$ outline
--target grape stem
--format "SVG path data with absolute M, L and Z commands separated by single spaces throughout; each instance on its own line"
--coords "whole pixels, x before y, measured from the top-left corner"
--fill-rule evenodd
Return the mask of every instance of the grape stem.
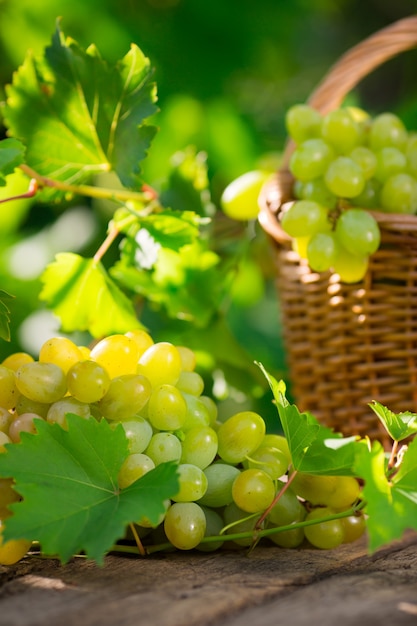
M 288 480 L 284 483 L 283 487 L 279 490 L 270 504 L 267 508 L 262 514 L 258 520 L 255 526 L 255 531 L 259 531 L 264 521 L 272 509 L 282 496 L 289 487 L 291 483 L 297 474 L 297 470 L 295 470 L 288 476 Z
M 129 526 L 136 543 L 139 553 L 142 556 L 146 556 L 146 552 L 138 534 L 135 527 L 133 523 L 130 523 Z

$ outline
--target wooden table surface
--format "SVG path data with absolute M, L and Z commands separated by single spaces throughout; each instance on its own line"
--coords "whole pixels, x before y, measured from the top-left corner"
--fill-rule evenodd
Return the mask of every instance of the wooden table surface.
M 213 553 L 187 552 L 160 553 L 144 558 L 108 554 L 102 567 L 82 558 L 75 558 L 64 566 L 55 560 L 29 556 L 14 566 L 0 568 L 0 626 L 281 626 L 329 626 L 368 625 L 389 626 L 417 625 L 417 533 L 409 533 L 401 540 L 369 556 L 365 540 L 329 551 L 309 549 L 287 550 L 271 545 L 260 545 L 248 556 L 244 550 L 224 550 Z

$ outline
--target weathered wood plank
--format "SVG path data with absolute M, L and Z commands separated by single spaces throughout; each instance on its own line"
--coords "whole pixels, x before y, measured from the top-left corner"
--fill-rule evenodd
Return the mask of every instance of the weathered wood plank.
M 30 557 L 13 567 L 0 569 L 0 626 L 46 626 L 57 623 L 68 626 L 206 626 L 213 624 L 224 626 L 275 626 L 290 622 L 294 626 L 316 623 L 320 615 L 320 625 L 345 626 L 358 622 L 362 610 L 366 616 L 378 615 L 395 617 L 391 622 L 396 625 L 417 624 L 417 616 L 396 607 L 400 601 L 410 608 L 417 599 L 417 534 L 410 534 L 401 541 L 370 556 L 363 541 L 331 551 L 322 551 L 311 549 L 285 550 L 272 546 L 258 546 L 248 557 L 244 551 L 221 551 L 214 553 L 180 552 L 154 555 L 145 559 L 108 555 L 102 568 L 80 557 L 63 566 L 51 559 L 46 560 Z

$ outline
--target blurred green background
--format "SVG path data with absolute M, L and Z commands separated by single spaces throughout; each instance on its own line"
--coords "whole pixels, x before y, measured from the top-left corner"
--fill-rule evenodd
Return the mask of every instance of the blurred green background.
M 378 29 L 417 11 L 416 1 L 406 0 L 272 0 L 32 0 L 0 0 L 0 95 L 29 50 L 38 55 L 49 43 L 59 16 L 63 32 L 77 40 L 83 48 L 94 42 L 104 58 L 113 63 L 128 51 L 131 42 L 135 42 L 151 60 L 158 88 L 160 112 L 157 120 L 160 130 L 152 146 L 145 168 L 145 179 L 155 186 L 167 175 L 171 155 L 191 144 L 206 152 L 213 201 L 217 206 L 223 187 L 235 177 L 266 162 L 277 164 L 285 139 L 284 116 L 289 106 L 305 100 L 330 67 L 343 52 Z M 103 238 L 109 217 L 105 210 L 89 206 L 72 206 L 70 212 L 23 202 L 2 205 L 0 213 L 0 287 L 16 296 L 11 305 L 12 342 L 0 344 L 0 360 L 14 350 L 24 349 L 35 354 L 41 343 L 58 329 L 57 324 L 38 302 L 39 275 L 57 251 L 68 250 L 89 255 Z M 247 278 L 244 298 L 236 299 L 227 314 L 233 334 L 249 355 L 278 375 L 285 374 L 285 357 L 279 325 L 279 302 L 274 289 L 272 259 L 266 238 L 256 225 L 252 225 L 251 237 L 253 253 L 260 275 Z M 387 63 L 362 82 L 352 95 L 353 101 L 373 113 L 388 110 L 399 113 L 409 129 L 417 129 L 417 52 L 410 51 Z M 155 317 L 155 327 L 147 320 L 157 337 L 162 324 Z

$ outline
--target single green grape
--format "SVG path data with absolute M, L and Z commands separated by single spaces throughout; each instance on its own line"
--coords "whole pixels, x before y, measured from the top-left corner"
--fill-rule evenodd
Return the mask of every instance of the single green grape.
M 235 466 L 216 461 L 216 462 L 210 465 L 203 470 L 207 480 L 207 488 L 205 494 L 200 498 L 199 503 L 208 507 L 219 508 L 229 504 L 233 501 L 232 488 L 235 478 L 239 475 L 241 470 Z
M 1 365 L 11 370 L 16 371 L 22 365 L 26 363 L 33 362 L 34 358 L 29 354 L 25 352 L 15 352 L 8 356 L 2 361 Z
M 34 401 L 44 403 L 52 403 L 62 398 L 67 393 L 67 386 L 65 373 L 59 366 L 53 363 L 47 363 L 35 361 L 21 365 L 16 372 L 16 385 L 21 394 Z
M 173 431 L 180 429 L 184 426 L 187 415 L 187 404 L 181 391 L 171 384 L 162 384 L 154 388 L 149 399 L 147 410 L 147 416 L 153 428 L 158 430 Z
M 380 196 L 382 209 L 388 212 L 415 214 L 417 211 L 417 180 L 412 176 L 406 173 L 399 173 L 388 178 L 385 182 L 382 187 Z
M 406 171 L 407 161 L 405 154 L 397 148 L 390 146 L 382 148 L 376 153 L 377 164 L 374 176 L 378 182 L 382 183 L 391 176 Z
M 338 274 L 341 281 L 348 284 L 356 283 L 362 280 L 365 276 L 368 269 L 369 261 L 369 255 L 356 255 L 348 252 L 341 244 L 337 246 L 336 254 L 332 269 L 334 273 Z
M 325 232 L 331 230 L 331 225 L 327 208 L 314 201 L 308 200 L 298 200 L 291 205 L 288 210 L 284 212 L 281 218 L 281 226 L 284 231 L 292 237 L 302 237 L 311 236 L 318 232 Z
M 306 509 L 290 485 L 282 493 L 268 514 L 268 520 L 275 525 L 280 526 L 288 525 L 294 522 L 301 522 L 305 517 L 306 513 Z M 282 481 L 279 481 L 277 491 L 280 492 L 286 484 Z
M 110 420 L 120 421 L 125 419 L 129 419 L 139 413 L 149 400 L 151 393 L 151 386 L 149 380 L 145 377 L 139 374 L 132 374 L 130 375 L 123 375 L 113 378 L 106 393 L 95 405 L 103 417 Z
M 316 178 L 316 179 L 304 182 L 300 181 L 295 181 L 293 188 L 295 198 L 302 200 L 309 200 L 314 201 L 330 210 L 336 208 L 338 199 L 328 188 L 323 178 Z
M 104 338 L 97 343 L 92 349 L 89 358 L 101 365 L 111 378 L 119 377 L 123 375 L 131 375 L 136 373 L 137 366 L 139 358 L 139 350 L 137 342 L 132 338 L 122 334 L 115 334 Z
M 137 344 L 138 352 L 138 358 L 151 346 L 154 344 L 154 340 L 152 339 L 151 335 L 144 330 L 140 329 L 135 329 L 125 333 L 125 336 L 132 340 Z
M 0 368 L 0 406 L 6 409 L 13 409 L 16 405 L 20 394 L 18 389 L 14 370 L 13 370 L 3 365 Z
M 125 432 L 125 435 L 127 439 L 129 451 L 130 454 L 141 453 L 145 452 L 145 451 L 149 445 L 153 435 L 153 429 L 149 422 L 144 418 L 140 416 L 135 416 L 133 419 L 120 422 Z M 118 425 L 116 421 L 115 426 Z
M 372 121 L 369 132 L 369 142 L 370 148 L 374 151 L 376 151 L 387 146 L 393 146 L 401 149 L 405 148 L 408 138 L 408 134 L 403 122 L 399 117 L 392 113 L 386 113 L 378 114 Z
M 6 408 L 0 407 L 0 432 L 8 433 L 8 431 L 11 421 L 15 418 L 15 414 L 7 410 Z M 1 514 L 0 517 L 1 519 Z
M 270 446 L 276 448 L 280 450 L 285 454 L 287 459 L 288 465 L 292 462 L 288 441 L 285 436 L 280 434 L 274 433 L 266 433 L 262 441 L 262 446 Z
M 275 496 L 276 491 L 274 482 L 270 475 L 263 470 L 257 469 L 244 469 L 235 479 L 232 486 L 232 492 L 233 500 L 239 508 L 250 513 L 260 512 L 266 509 L 271 503 Z
M 266 430 L 265 423 L 262 417 L 255 412 L 249 411 L 243 411 L 233 415 L 221 424 L 217 432 L 218 440 L 218 453 L 220 457 L 224 462 L 234 464 L 240 463 L 261 445 Z
M 234 180 L 224 189 L 220 199 L 221 208 L 225 214 L 232 219 L 245 221 L 255 219 L 259 212 L 258 198 L 262 188 L 270 176 L 270 173 L 259 170 L 254 170 L 245 173 Z
M 249 469 L 261 469 L 269 475 L 274 480 L 275 480 L 285 475 L 288 469 L 288 460 L 286 454 L 280 449 L 269 446 L 261 445 L 248 457 L 245 463 L 245 467 Z
M 89 404 L 81 402 L 75 398 L 67 396 L 50 405 L 46 417 L 46 421 L 49 423 L 57 423 L 62 427 L 66 429 L 68 425 L 67 418 L 67 414 L 75 414 L 86 419 L 90 417 L 91 413 Z
M 108 373 L 100 363 L 89 359 L 85 360 L 83 358 L 70 367 L 67 373 L 67 384 L 69 393 L 75 398 L 81 402 L 88 403 L 98 402 L 107 392 L 110 386 L 110 377 Z
M 362 171 L 364 177 L 366 181 L 371 179 L 374 175 L 377 168 L 377 158 L 374 152 L 367 147 L 362 145 L 357 145 L 348 155 L 352 160 L 358 164 Z
M 352 254 L 362 256 L 373 254 L 379 247 L 381 239 L 381 235 L 378 223 L 374 217 L 367 211 L 359 208 L 351 208 L 342 212 L 337 221 L 336 226 L 336 235 L 342 246 Z
M 343 528 L 344 534 L 344 539 L 343 543 L 351 543 L 358 540 L 361 536 L 362 537 L 366 530 L 366 517 L 361 513 L 356 514 L 348 516 L 340 519 Z
M 359 207 L 365 209 L 376 209 L 380 207 L 380 195 L 381 185 L 376 179 L 372 178 L 373 179 L 366 180 L 365 185 L 362 192 L 357 196 L 351 199 L 351 205 Z
M 350 151 L 360 143 L 361 133 L 359 126 L 347 108 L 339 108 L 331 111 L 325 115 L 322 123 L 321 132 L 322 137 L 328 144 L 332 146 L 337 153 L 344 154 Z
M 319 521 L 323 518 L 334 516 L 334 510 L 329 507 L 319 507 L 313 509 L 306 514 L 305 521 L 315 521 L 315 523 L 304 527 L 304 533 L 306 538 L 313 547 L 326 550 L 336 548 L 344 542 L 344 533 L 343 526 L 340 519 L 336 519 L 325 521 Z
M 153 387 L 157 387 L 163 384 L 169 384 L 174 385 L 178 382 L 182 369 L 182 361 L 181 356 L 176 346 L 169 342 L 157 342 L 148 348 L 140 357 L 137 369 L 138 373 L 144 375 L 151 383 Z
M 203 427 L 197 426 L 186 431 L 182 441 L 182 446 L 181 463 L 187 463 L 192 464 L 204 469 L 212 463 L 216 456 L 218 448 L 218 439 L 216 431 L 209 426 Z
M 310 239 L 307 245 L 307 258 L 309 265 L 313 271 L 322 272 L 326 271 L 332 268 L 336 257 L 337 247 L 337 243 L 333 232 L 324 233 L 315 233 Z
M 208 483 L 207 478 L 202 469 L 193 464 L 185 463 L 180 463 L 178 466 L 179 492 L 171 498 L 175 502 L 191 502 L 202 499 L 207 489 Z
M 191 372 L 195 370 L 197 361 L 195 352 L 190 348 L 186 346 L 177 345 L 176 347 L 179 354 L 180 355 L 182 371 L 187 372 Z
M 327 170 L 334 157 L 334 151 L 324 140 L 320 138 L 309 139 L 300 144 L 294 151 L 290 157 L 289 168 L 295 178 L 304 182 L 319 178 L 323 176 Z
M 168 432 L 158 432 L 153 434 L 147 447 L 145 453 L 152 458 L 156 466 L 162 463 L 172 461 L 180 462 L 182 452 L 182 446 L 181 442 L 175 434 Z
M 206 528 L 204 538 L 209 537 L 219 536 L 224 526 L 223 519 L 219 513 L 208 507 L 201 506 L 206 518 Z M 220 549 L 224 545 L 224 540 L 218 540 L 220 541 L 204 542 L 197 545 L 196 549 L 202 552 L 212 552 Z
M 252 533 L 255 529 L 258 517 L 249 514 L 237 506 L 235 502 L 232 502 L 226 506 L 223 511 L 223 516 L 225 524 L 228 527 L 225 533 L 227 535 L 242 533 Z M 237 538 L 233 539 L 233 543 L 237 544 L 237 545 L 246 547 L 252 545 L 255 536 L 250 535 L 247 537 Z
M 201 375 L 196 372 L 192 371 L 181 371 L 179 378 L 175 386 L 182 391 L 191 395 L 200 396 L 204 390 L 204 381 Z
M 142 453 L 134 453 L 127 456 L 119 470 L 118 479 L 119 486 L 122 490 L 127 487 L 150 471 L 155 468 L 155 465 L 151 458 Z
M 201 398 L 185 392 L 181 392 L 186 404 L 186 416 L 185 421 L 182 426 L 182 430 L 186 431 L 195 427 L 199 427 L 210 426 L 211 418 L 209 411 L 210 410 L 207 406 L 207 402 Z
M 296 143 L 301 143 L 308 139 L 320 137 L 322 121 L 322 117 L 318 110 L 306 104 L 296 104 L 291 107 L 288 110 L 285 117 L 285 123 L 288 134 Z
M 82 354 L 77 345 L 69 339 L 65 337 L 53 337 L 44 342 L 40 348 L 38 358 L 39 362 L 53 363 L 59 367 L 65 374 L 73 364 L 82 359 Z
M 331 192 L 337 196 L 343 198 L 352 198 L 362 193 L 365 185 L 365 179 L 362 168 L 351 158 L 347 156 L 339 156 L 330 163 L 328 168 L 325 173 L 324 178 L 326 184 Z
M 37 432 L 36 427 L 36 421 L 42 419 L 40 416 L 34 413 L 25 413 L 15 417 L 12 421 L 9 428 L 8 435 L 13 443 L 18 443 L 21 439 L 21 433 L 24 432 L 34 434 Z
M 176 502 L 167 510 L 163 524 L 166 537 L 173 546 L 181 550 L 189 550 L 197 547 L 204 537 L 206 529 L 206 517 L 202 508 L 196 502 Z

